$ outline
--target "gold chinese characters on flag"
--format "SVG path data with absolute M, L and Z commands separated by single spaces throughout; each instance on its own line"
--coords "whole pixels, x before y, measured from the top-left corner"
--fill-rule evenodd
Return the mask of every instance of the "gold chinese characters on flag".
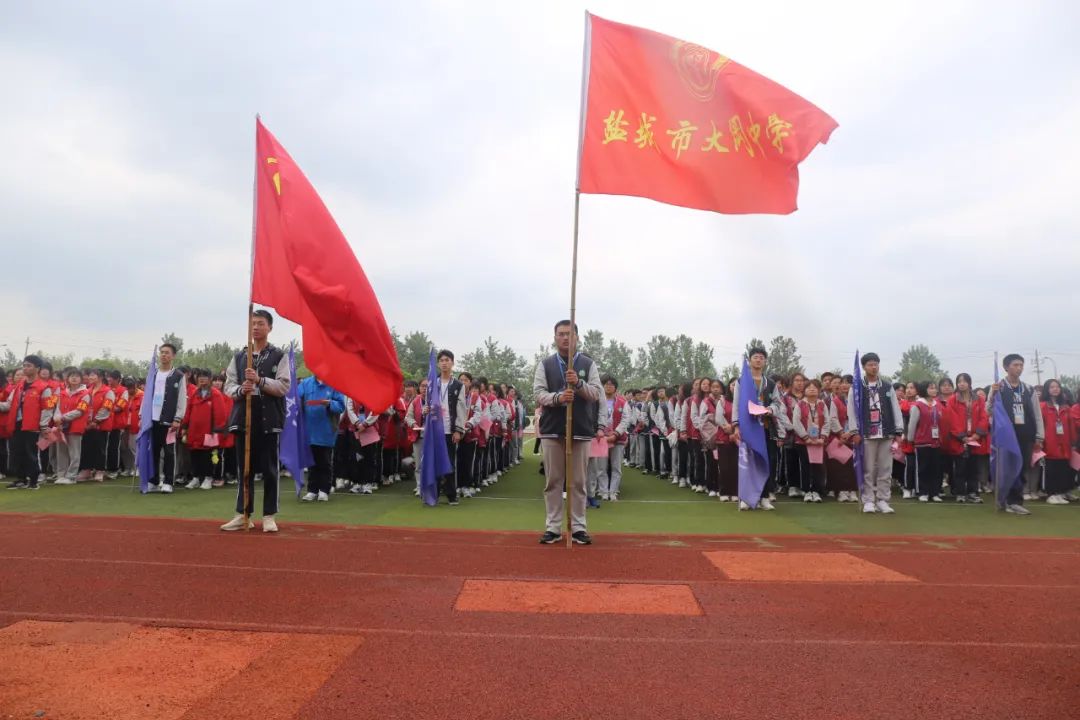
M 727 213 L 791 213 L 797 208 L 798 165 L 818 143 L 825 143 L 837 124 L 829 115 L 791 91 L 716 52 L 651 31 L 587 15 L 585 73 L 578 189 L 584 193 L 642 196 L 675 205 Z

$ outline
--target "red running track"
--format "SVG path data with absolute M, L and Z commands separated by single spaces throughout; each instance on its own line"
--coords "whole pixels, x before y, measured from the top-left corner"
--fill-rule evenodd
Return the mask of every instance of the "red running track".
M 601 536 L 592 548 L 539 547 L 533 534 L 287 525 L 278 535 L 220 533 L 211 522 L 155 519 L 1 515 L 0 520 L 0 627 L 0 640 L 30 620 L 196 629 L 280 634 L 297 640 L 258 647 L 262 660 L 238 659 L 256 681 L 227 683 L 232 703 L 257 694 L 274 656 L 284 657 L 275 682 L 296 684 L 298 697 L 259 717 L 336 718 L 897 718 L 1064 719 L 1080 715 L 1080 539 Z M 580 607 L 573 612 L 474 612 L 454 609 L 464 584 L 467 580 L 594 583 L 600 594 L 608 584 L 686 585 L 701 611 L 691 614 L 597 614 Z M 29 689 L 14 685 L 8 669 L 0 683 L 0 709 L 25 708 Z M 192 702 L 174 717 L 209 717 L 226 705 L 219 696 Z M 889 581 L 845 580 L 845 568 L 875 570 Z M 781 578 L 736 580 L 777 565 Z M 303 654 L 322 643 L 339 648 L 324 657 Z M 835 565 L 840 574 L 811 580 Z M 705 554 L 719 552 L 720 568 Z

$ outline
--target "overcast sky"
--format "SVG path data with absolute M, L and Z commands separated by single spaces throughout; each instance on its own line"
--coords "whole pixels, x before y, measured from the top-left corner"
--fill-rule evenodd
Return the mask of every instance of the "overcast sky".
M 788 216 L 724 216 L 632 198 L 582 197 L 578 323 L 637 346 L 656 333 L 687 334 L 715 346 L 717 366 L 733 362 L 749 337 L 794 336 L 810 371 L 850 365 L 854 347 L 879 352 L 888 371 L 911 343 L 926 342 L 949 370 L 989 380 L 994 350 L 1047 353 L 1063 373 L 1080 373 L 1080 201 L 1080 97 L 1078 93 L 1080 5 L 1072 2 L 700 2 L 413 2 L 381 3 L 187 2 L 7 2 L 0 25 L 0 219 L 0 241 L 6 260 L 0 287 L 0 342 L 21 354 L 25 337 L 46 351 L 145 357 L 163 332 L 174 331 L 190 345 L 221 340 L 244 342 L 255 112 L 305 171 L 346 233 L 379 296 L 388 322 L 402 332 L 418 329 L 460 354 L 492 335 L 527 357 L 551 338 L 552 321 L 567 315 L 584 10 L 703 44 L 785 85 L 833 115 L 841 127 L 803 163 L 798 213 Z M 299 337 L 298 328 L 282 323 L 273 339 Z

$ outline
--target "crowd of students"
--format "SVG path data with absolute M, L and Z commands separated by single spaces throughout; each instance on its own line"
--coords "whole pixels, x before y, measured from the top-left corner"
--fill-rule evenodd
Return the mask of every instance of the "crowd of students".
M 1076 452 L 1080 449 L 1080 407 L 1071 391 L 1054 378 L 1034 388 L 1019 381 L 1024 359 L 1015 354 L 1005 358 L 1006 377 L 999 385 L 975 388 L 968 372 L 933 382 L 885 383 L 875 376 L 879 358 L 870 353 L 863 359 L 876 370 L 872 379 L 881 389 L 863 387 L 869 409 L 864 426 L 877 425 L 877 435 L 888 442 L 891 484 L 899 485 L 903 498 L 927 502 L 983 503 L 983 495 L 994 491 L 990 476 L 990 398 L 997 392 L 1008 393 L 1006 407 L 1017 432 L 1025 463 L 1019 500 L 1045 499 L 1048 504 L 1069 504 L 1078 485 Z M 619 500 L 622 464 L 668 479 L 675 485 L 750 509 L 738 492 L 738 379 L 699 378 L 679 385 L 632 389 L 619 394 L 617 380 L 604 376 L 609 418 L 602 434 L 616 437 L 609 458 L 593 458 L 588 489 L 591 506 L 602 500 Z M 849 452 L 859 441 L 851 376 L 827 372 L 812 379 L 800 371 L 788 376 L 761 374 L 767 356 L 761 349 L 751 352 L 759 371 L 757 386 L 770 442 L 771 478 L 759 507 L 771 511 L 778 492 L 811 504 L 834 498 L 839 502 L 862 503 L 865 512 L 892 513 L 889 491 L 865 482 L 861 497 Z M 1009 502 L 1010 511 L 1022 514 L 1019 502 Z M 891 427 L 882 428 L 895 411 Z
M 880 389 L 866 395 L 879 438 L 888 440 L 889 485 L 898 485 L 904 497 L 926 502 L 980 503 L 993 488 L 990 476 L 990 396 L 1006 388 L 1018 430 L 1030 424 L 1020 501 L 1042 499 L 1053 505 L 1077 500 L 1076 450 L 1080 450 L 1080 402 L 1054 378 L 1032 388 L 1011 375 L 998 386 L 974 388 L 967 372 L 935 382 L 888 383 L 872 377 Z M 39 356 L 30 355 L 20 368 L 0 372 L 0 474 L 13 477 L 10 489 L 37 489 L 44 480 L 63 485 L 135 475 L 135 443 L 145 389 L 143 380 L 100 369 L 67 367 L 57 372 Z M 595 435 L 607 443 L 608 455 L 593 453 L 587 471 L 588 505 L 619 501 L 623 466 L 633 467 L 683 488 L 749 509 L 738 488 L 738 380 L 703 377 L 675 385 L 619 391 L 618 379 L 604 374 Z M 860 493 L 849 451 L 859 442 L 851 375 L 765 375 L 766 354 L 760 349 L 750 356 L 769 440 L 771 478 L 758 506 L 770 511 L 778 493 L 807 502 L 862 503 L 865 512 L 892 512 L 889 492 L 868 481 Z M 406 381 L 401 398 L 380 412 L 372 412 L 311 376 L 299 382 L 298 391 L 315 460 L 308 474 L 303 501 L 328 501 L 333 492 L 372 494 L 381 486 L 420 476 L 422 433 L 427 410 L 427 381 Z M 479 493 L 521 460 L 527 411 L 516 388 L 465 372 L 452 373 L 453 354 L 444 350 L 440 357 L 446 432 L 455 467 L 453 479 L 440 485 L 451 505 Z M 168 411 L 176 422 L 162 422 L 160 444 L 168 445 L 164 466 L 155 468 L 152 491 L 173 492 L 173 485 L 204 490 L 236 484 L 240 471 L 234 431 L 228 426 L 236 397 L 223 391 L 227 374 L 180 366 L 185 391 Z M 1024 418 L 1024 392 L 1032 396 L 1033 408 Z

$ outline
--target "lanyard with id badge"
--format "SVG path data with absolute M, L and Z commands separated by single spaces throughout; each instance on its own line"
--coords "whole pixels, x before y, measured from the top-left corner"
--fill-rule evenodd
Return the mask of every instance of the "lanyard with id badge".
M 1056 416 L 1055 427 L 1055 434 L 1059 436 L 1063 436 L 1065 434 L 1063 421 L 1060 414 L 1061 410 L 1058 406 L 1054 406 L 1054 411 Z
M 940 438 L 939 421 L 939 414 L 937 405 L 935 404 L 931 412 L 931 420 L 932 424 L 931 429 L 931 438 L 936 440 Z

